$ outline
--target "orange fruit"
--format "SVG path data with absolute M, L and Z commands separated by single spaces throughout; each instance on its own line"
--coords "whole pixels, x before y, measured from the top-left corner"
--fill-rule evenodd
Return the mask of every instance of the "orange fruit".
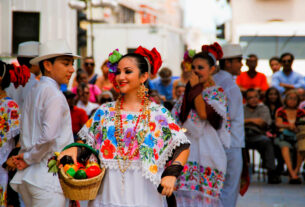
M 65 165 L 64 166 L 64 171 L 66 172 L 70 169 L 72 165 L 68 164 L 67 164 Z

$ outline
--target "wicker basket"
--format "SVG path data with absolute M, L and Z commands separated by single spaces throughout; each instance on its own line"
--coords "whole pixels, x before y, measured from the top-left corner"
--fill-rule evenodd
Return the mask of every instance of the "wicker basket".
M 68 177 L 64 171 L 62 167 L 58 173 L 59 177 L 60 183 L 65 196 L 71 200 L 91 200 L 95 199 L 96 196 L 100 187 L 101 183 L 105 173 L 105 168 L 101 168 L 101 173 L 97 176 L 92 178 L 79 180 L 72 178 Z

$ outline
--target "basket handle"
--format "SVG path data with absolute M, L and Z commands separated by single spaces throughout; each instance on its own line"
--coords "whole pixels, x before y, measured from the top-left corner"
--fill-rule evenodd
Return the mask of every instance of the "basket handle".
M 74 147 L 84 147 L 91 151 L 96 157 L 98 161 L 99 166 L 100 164 L 100 160 L 98 154 L 99 156 L 99 151 L 94 149 L 90 146 L 86 144 L 78 143 L 72 143 L 70 144 L 65 147 L 64 147 L 62 151 L 63 151 L 69 148 Z

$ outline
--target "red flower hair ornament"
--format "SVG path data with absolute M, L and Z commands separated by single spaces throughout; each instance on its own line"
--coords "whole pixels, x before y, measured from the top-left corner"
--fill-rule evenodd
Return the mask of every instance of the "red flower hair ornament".
M 149 63 L 150 70 L 149 72 L 153 75 L 157 74 L 158 71 L 162 64 L 162 61 L 160 53 L 158 52 L 156 48 L 154 48 L 150 51 L 147 49 L 141 46 L 139 46 L 134 53 L 142 55 Z
M 217 42 L 213 42 L 215 43 L 211 45 L 203 45 L 202 48 L 202 52 L 206 52 L 213 58 L 215 65 L 216 63 L 216 61 L 221 59 L 223 56 L 223 52 L 221 47 Z
M 21 86 L 22 84 L 23 88 L 28 81 L 30 77 L 30 71 L 28 67 L 24 65 L 19 66 L 13 65 L 11 65 L 9 69 L 10 77 L 10 82 L 12 82 L 16 89 L 20 84 Z

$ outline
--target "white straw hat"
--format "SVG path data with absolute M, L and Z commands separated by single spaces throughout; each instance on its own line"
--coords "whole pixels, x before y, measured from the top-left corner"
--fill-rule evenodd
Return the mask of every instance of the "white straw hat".
M 58 39 L 60 40 L 51 40 L 47 42 L 43 43 L 39 45 L 39 56 L 30 60 L 30 64 L 34 65 L 38 65 L 39 62 L 44 60 L 60 56 L 70 56 L 76 59 L 79 58 L 80 58 L 80 56 L 74 55 L 68 45 L 66 41 L 62 39 Z
M 233 58 L 242 57 L 242 49 L 240 45 L 238 44 L 227 44 L 222 46 L 223 54 L 222 60 L 223 59 L 228 59 Z
M 18 45 L 18 51 L 17 56 L 20 57 L 37 57 L 39 54 L 39 45 L 40 43 L 36 41 L 26 41 L 28 42 L 23 42 Z

